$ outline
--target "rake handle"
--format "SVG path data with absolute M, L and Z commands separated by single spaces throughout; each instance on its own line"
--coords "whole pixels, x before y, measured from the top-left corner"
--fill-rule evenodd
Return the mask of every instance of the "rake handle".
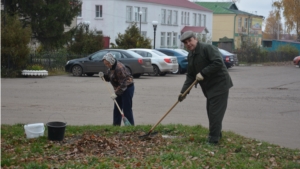
M 113 99 L 114 102 L 117 106 L 122 116 L 123 117 L 124 117 L 124 113 L 123 113 L 115 99 Z M 108 85 L 106 81 L 105 83 L 108 90 L 111 90 Z M 103 77 L 100 78 L 104 81 L 105 81 Z
M 156 124 L 152 127 L 148 133 L 148 135 L 152 132 L 155 127 L 171 112 L 171 110 L 179 103 L 178 99 L 177 101 L 165 114 Z M 192 88 L 198 81 L 196 79 L 183 94 L 185 96 Z

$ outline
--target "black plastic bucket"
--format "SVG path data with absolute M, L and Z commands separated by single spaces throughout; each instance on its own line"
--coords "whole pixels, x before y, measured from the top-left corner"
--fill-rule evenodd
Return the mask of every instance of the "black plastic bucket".
M 47 123 L 48 133 L 48 139 L 54 141 L 62 141 L 64 139 L 64 135 L 66 126 L 66 123 L 64 122 L 60 122 L 56 121 L 54 122 L 49 122 Z

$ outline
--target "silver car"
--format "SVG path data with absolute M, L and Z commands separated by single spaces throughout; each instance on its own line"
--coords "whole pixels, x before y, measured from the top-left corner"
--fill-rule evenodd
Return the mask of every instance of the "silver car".
M 157 75 L 164 76 L 168 73 L 170 73 L 174 72 L 178 70 L 178 62 L 176 57 L 168 56 L 165 54 L 153 49 L 145 49 L 139 48 L 135 48 L 133 49 L 129 49 L 127 50 L 133 51 L 137 53 L 145 58 L 151 58 L 151 62 L 153 67 L 153 71 L 152 75 L 157 76 Z
M 107 68 L 102 61 L 103 56 L 107 53 L 112 53 L 115 58 L 119 61 L 122 62 L 133 76 L 135 78 L 139 78 L 142 74 L 147 73 L 151 73 L 153 72 L 153 68 L 151 63 L 151 59 L 147 58 L 144 58 L 136 53 L 132 51 L 125 50 L 119 49 L 105 49 L 96 52 L 86 57 L 77 59 L 69 60 L 65 66 L 65 71 L 71 73 L 75 76 L 80 76 L 84 75 L 91 76 L 100 72 L 106 72 Z

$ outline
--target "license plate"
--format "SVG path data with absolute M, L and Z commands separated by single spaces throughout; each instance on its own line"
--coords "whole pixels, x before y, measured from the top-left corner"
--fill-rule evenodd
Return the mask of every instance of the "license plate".
M 173 60 L 173 63 L 177 63 L 177 60 Z
M 232 61 L 233 61 L 233 59 L 229 59 Z
M 146 62 L 147 67 L 149 64 L 150 66 L 150 62 Z

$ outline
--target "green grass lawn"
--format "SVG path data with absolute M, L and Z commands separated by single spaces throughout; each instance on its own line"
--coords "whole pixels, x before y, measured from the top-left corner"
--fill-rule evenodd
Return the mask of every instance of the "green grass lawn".
M 223 137 L 218 145 L 211 145 L 206 143 L 206 139 L 208 130 L 201 126 L 167 125 L 160 125 L 154 130 L 159 133 L 149 139 L 142 140 L 138 137 L 148 132 L 152 126 L 149 125 L 113 127 L 115 126 L 67 126 L 65 132 L 64 141 L 48 141 L 47 126 L 43 136 L 31 139 L 27 139 L 25 134 L 24 125 L 20 124 L 15 125 L 1 125 L 1 168 L 6 169 L 11 168 L 40 169 L 69 169 L 73 168 L 84 169 L 125 168 L 156 168 L 160 169 L 167 168 L 212 169 L 210 168 L 223 169 L 280 169 L 284 168 L 289 169 L 300 169 L 300 149 L 294 149 L 283 148 L 279 146 L 251 139 L 229 132 L 223 132 Z

